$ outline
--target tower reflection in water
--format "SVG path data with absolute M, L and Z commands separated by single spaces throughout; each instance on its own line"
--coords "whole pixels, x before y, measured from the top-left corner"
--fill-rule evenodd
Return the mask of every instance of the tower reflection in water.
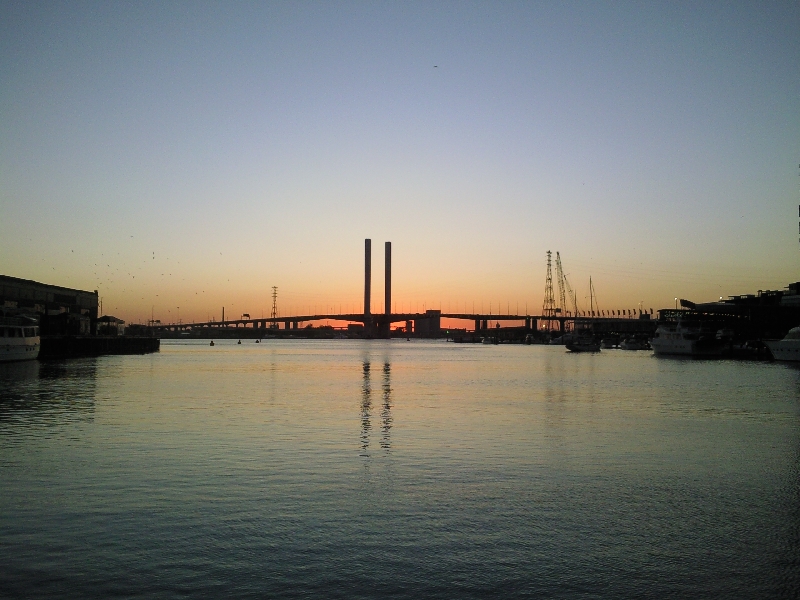
M 361 400 L 361 431 L 360 440 L 361 456 L 369 457 L 370 434 L 372 427 L 371 420 L 372 400 L 371 362 L 366 358 L 362 365 L 363 376 Z M 383 365 L 382 374 L 382 394 L 380 447 L 388 451 L 391 446 L 390 430 L 392 426 L 391 403 L 391 364 L 386 360 Z

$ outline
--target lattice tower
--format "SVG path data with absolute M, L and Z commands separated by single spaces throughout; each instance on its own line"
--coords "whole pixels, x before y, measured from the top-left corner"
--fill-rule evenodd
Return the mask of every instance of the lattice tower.
M 558 307 L 562 315 L 564 315 L 568 312 L 568 308 L 566 304 L 566 297 L 564 281 L 564 276 L 560 256 L 560 252 L 556 251 L 556 266 L 559 297 L 559 302 Z
M 273 300 L 271 312 L 271 318 L 273 319 L 277 318 L 277 286 L 272 286 L 272 300 Z
M 557 270 L 557 276 L 559 280 L 559 294 L 561 303 L 562 313 L 566 312 L 568 316 L 578 316 L 578 309 L 576 293 L 570 285 L 567 277 L 564 273 L 560 258 L 560 254 L 557 252 L 556 266 Z M 572 305 L 568 307 L 566 303 L 567 299 Z
M 556 317 L 556 309 L 552 277 L 552 264 L 551 257 L 552 253 L 548 249 L 547 254 L 547 271 L 543 306 L 542 313 L 542 317 Z M 551 319 L 546 319 L 544 327 L 546 331 L 552 331 L 558 328 L 558 322 Z

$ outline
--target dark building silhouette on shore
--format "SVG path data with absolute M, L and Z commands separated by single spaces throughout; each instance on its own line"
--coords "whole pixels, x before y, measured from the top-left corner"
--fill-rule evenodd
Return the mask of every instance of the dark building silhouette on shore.
M 0 275 L 0 305 L 6 310 L 39 317 L 40 327 L 42 335 L 91 335 L 96 334 L 99 302 L 98 292 L 67 288 L 4 275 Z

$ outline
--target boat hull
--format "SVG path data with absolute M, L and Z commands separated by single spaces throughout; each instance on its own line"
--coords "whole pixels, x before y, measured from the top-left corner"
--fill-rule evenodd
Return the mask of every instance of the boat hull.
M 619 344 L 620 349 L 632 351 L 649 350 L 650 346 L 645 342 L 637 341 L 626 340 Z
M 29 360 L 34 360 L 38 358 L 40 347 L 40 341 L 38 337 L 35 338 L 27 338 L 19 340 L 20 343 L 16 343 L 18 340 L 4 340 L 4 343 L 0 343 L 0 362 L 7 362 Z
M 708 357 L 721 356 L 723 353 L 724 346 L 719 344 L 706 344 L 693 340 L 664 340 L 654 339 L 650 342 L 653 352 L 657 355 L 666 355 L 697 356 Z
M 788 361 L 795 362 L 800 361 L 800 341 L 796 340 L 779 340 L 777 341 L 764 341 L 776 361 Z
M 600 342 L 569 342 L 565 344 L 567 349 L 572 352 L 600 352 Z

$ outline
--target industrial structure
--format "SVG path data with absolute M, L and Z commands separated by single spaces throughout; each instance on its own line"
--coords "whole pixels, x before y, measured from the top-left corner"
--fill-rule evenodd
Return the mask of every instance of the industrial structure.
M 151 336 L 152 328 L 142 328 L 141 335 L 125 335 L 125 325 L 123 321 L 112 316 L 99 317 L 99 296 L 97 291 L 87 291 L 46 284 L 29 280 L 0 275 L 0 303 L 4 314 L 30 316 L 38 319 L 41 340 L 40 359 L 82 356 L 96 356 L 104 354 L 138 354 L 159 351 L 159 340 Z
M 93 292 L 40 283 L 35 281 L 0 275 L 0 306 L 7 310 L 38 317 L 40 329 L 43 335 L 57 334 L 62 335 L 91 335 L 97 333 L 97 326 L 99 299 L 97 289 Z

